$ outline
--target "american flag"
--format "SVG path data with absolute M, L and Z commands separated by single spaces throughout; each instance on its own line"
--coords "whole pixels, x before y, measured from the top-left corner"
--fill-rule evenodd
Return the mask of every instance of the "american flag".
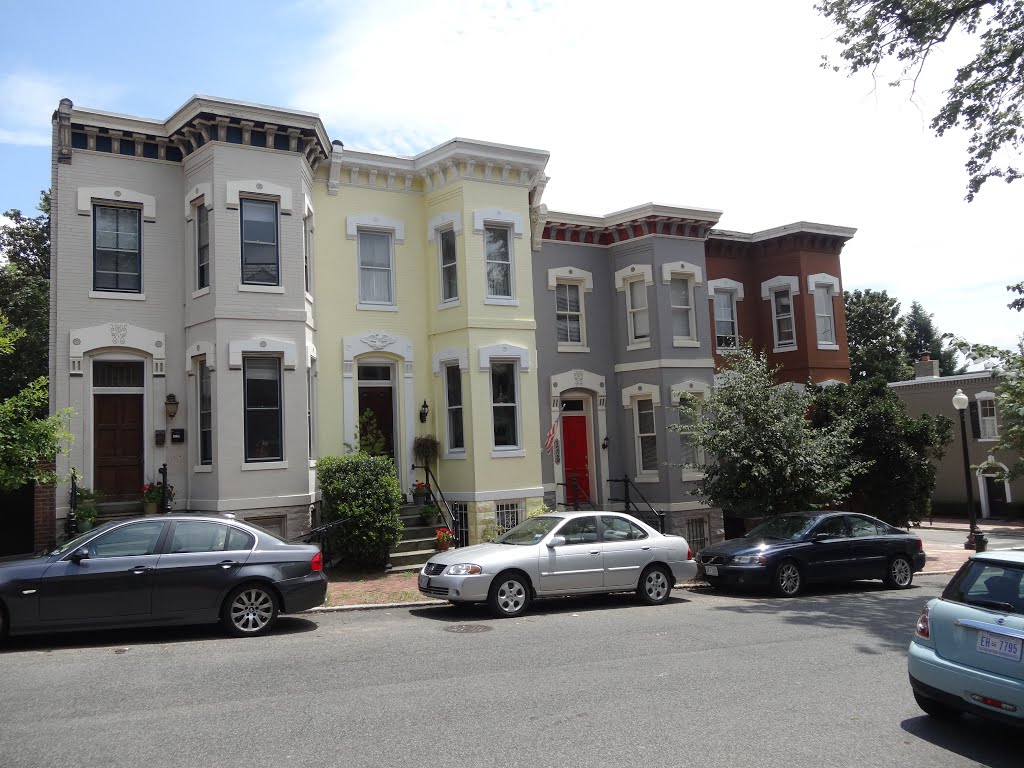
M 549 454 L 552 452 L 554 441 L 556 436 L 561 414 L 559 414 L 553 422 L 546 436 L 545 443 L 545 452 Z

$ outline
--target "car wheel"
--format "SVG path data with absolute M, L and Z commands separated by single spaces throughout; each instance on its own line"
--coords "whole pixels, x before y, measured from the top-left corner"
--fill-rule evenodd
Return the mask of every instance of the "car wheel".
M 798 564 L 792 560 L 784 560 L 778 567 L 775 573 L 773 583 L 773 587 L 776 594 L 783 597 L 794 597 L 799 594 L 803 586 L 802 578 L 802 574 Z
M 935 700 L 919 694 L 915 691 L 914 697 L 918 705 L 925 713 L 934 718 L 942 720 L 950 720 L 958 718 L 962 712 Z
M 665 603 L 671 594 L 672 584 L 671 576 L 663 566 L 653 565 L 645 569 L 638 582 L 637 593 L 642 602 L 649 605 L 659 605 Z
M 238 637 L 255 637 L 266 633 L 275 622 L 278 614 L 277 600 L 271 589 L 259 584 L 244 584 L 233 590 L 225 601 L 221 614 L 221 625 L 232 635 Z
M 530 601 L 530 588 L 527 579 L 519 573 L 512 572 L 500 574 L 495 579 L 490 588 L 488 602 L 491 611 L 494 616 L 500 618 L 509 618 L 521 615 L 528 608 Z
M 884 580 L 885 584 L 890 588 L 897 589 L 904 589 L 911 586 L 913 578 L 913 567 L 907 558 L 903 556 L 897 556 L 890 561 L 888 567 Z

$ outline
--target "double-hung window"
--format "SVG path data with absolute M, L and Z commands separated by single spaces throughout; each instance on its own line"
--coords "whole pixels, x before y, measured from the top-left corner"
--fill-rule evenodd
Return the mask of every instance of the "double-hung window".
M 308 221 L 303 221 L 303 248 L 304 270 L 304 288 L 306 293 L 310 295 L 312 286 L 311 275 L 311 263 L 312 253 L 311 232 L 308 225 Z
M 444 365 L 447 420 L 447 448 L 449 453 L 461 453 L 465 451 L 461 370 L 457 362 Z
M 213 439 L 211 373 L 204 358 L 199 363 L 197 387 L 199 440 L 199 465 L 213 465 Z
M 244 383 L 244 422 L 245 462 L 279 461 L 283 459 L 282 422 L 281 364 L 280 358 L 262 357 L 246 357 L 243 361 Z
M 775 346 L 779 348 L 796 347 L 796 341 L 794 328 L 793 307 L 791 289 L 786 287 L 772 289 L 771 295 L 773 322 L 775 337 Z
M 503 361 L 492 361 L 490 367 L 492 402 L 493 440 L 495 449 L 519 449 L 518 422 L 518 410 L 517 367 L 515 362 Z
M 242 198 L 240 202 L 242 230 L 242 280 L 243 284 L 278 286 L 280 282 L 278 239 L 278 207 L 276 202 L 258 199 Z
M 819 346 L 830 346 L 836 344 L 833 308 L 833 294 L 831 285 L 817 284 L 815 288 L 814 298 L 817 341 Z
M 716 343 L 716 348 L 720 350 L 725 349 L 732 349 L 738 347 L 738 329 L 736 315 L 736 294 L 732 291 L 716 290 L 714 294 L 714 312 Z
M 108 291 L 130 293 L 141 293 L 141 251 L 140 210 L 136 208 L 126 208 L 96 205 L 94 209 L 94 244 L 93 289 L 97 291 Z
M 630 345 L 650 341 L 650 328 L 647 295 L 647 286 L 644 278 L 628 281 L 626 294 L 629 341 Z
M 979 430 L 981 440 L 993 440 L 998 439 L 998 429 L 995 399 L 990 398 L 978 400 Z
M 486 225 L 485 229 L 485 247 L 487 290 L 487 299 L 514 299 L 513 288 L 511 230 L 508 226 Z
M 639 398 L 634 401 L 634 424 L 636 467 L 638 475 L 656 475 L 658 471 L 657 448 L 657 437 L 655 423 L 654 403 L 652 398 Z
M 358 238 L 359 290 L 359 304 L 366 304 L 394 306 L 394 282 L 391 237 L 390 233 L 359 230 Z
M 559 344 L 576 345 L 585 346 L 585 331 L 584 314 L 581 287 L 579 283 L 559 281 L 556 285 L 556 314 L 557 340 Z
M 197 289 L 207 288 L 210 284 L 210 245 L 208 211 L 201 201 L 195 208 L 196 236 L 196 261 Z
M 458 287 L 456 236 L 453 228 L 447 228 L 438 233 L 440 268 L 441 298 L 442 303 L 457 302 L 459 298 Z
M 672 278 L 670 284 L 671 304 L 673 328 L 673 336 L 675 341 L 696 340 L 696 334 L 695 319 L 693 313 L 692 286 L 691 278 L 681 276 Z
M 682 479 L 685 481 L 703 478 L 703 472 L 701 468 L 705 463 L 704 451 L 697 446 L 693 438 L 693 421 L 689 413 L 680 411 L 679 422 L 679 429 L 682 471 Z M 688 392 L 680 397 L 690 397 L 703 400 L 704 392 Z

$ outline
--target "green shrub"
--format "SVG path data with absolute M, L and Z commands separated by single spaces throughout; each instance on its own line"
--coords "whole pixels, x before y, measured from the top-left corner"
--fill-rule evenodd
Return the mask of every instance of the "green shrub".
M 333 530 L 330 541 L 332 551 L 338 553 L 344 561 L 360 564 L 379 566 L 384 562 L 387 552 L 399 542 L 403 527 L 398 513 L 402 498 L 393 460 L 389 457 L 357 453 L 340 457 L 323 457 L 318 460 L 317 475 L 322 495 L 322 515 L 324 523 L 346 518 L 352 518 Z

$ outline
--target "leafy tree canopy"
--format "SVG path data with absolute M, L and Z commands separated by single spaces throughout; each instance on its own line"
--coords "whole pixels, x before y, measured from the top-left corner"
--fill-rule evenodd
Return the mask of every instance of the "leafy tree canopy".
M 906 380 L 914 373 L 905 359 L 905 341 L 899 316 L 900 302 L 885 291 L 863 290 L 858 289 L 852 292 L 844 291 L 844 298 L 849 352 L 851 364 L 851 380 L 857 381 L 879 376 L 888 382 Z
M 936 466 L 952 436 L 952 422 L 944 416 L 926 414 L 916 418 L 910 417 L 902 400 L 881 378 L 815 389 L 813 415 L 814 424 L 822 429 L 837 421 L 852 423 L 852 457 L 867 469 L 852 479 L 849 507 L 879 517 L 895 525 L 905 525 L 911 520 L 920 520 L 930 513 L 930 499 L 935 487 Z
M 905 351 L 907 362 L 911 365 L 925 354 L 939 361 L 940 376 L 947 376 L 965 372 L 967 367 L 956 367 L 956 350 L 945 341 L 943 335 L 935 328 L 932 314 L 925 311 L 921 304 L 915 301 L 911 305 L 910 311 L 903 318 L 903 333 L 905 341 Z
M 776 377 L 778 369 L 769 367 L 765 354 L 744 346 L 720 369 L 720 381 L 706 400 L 685 395 L 680 405 L 680 423 L 669 428 L 687 434 L 694 445 L 702 449 L 708 463 L 696 466 L 705 474 L 697 485 L 697 494 L 729 514 L 744 517 L 769 516 L 836 505 L 848 495 L 851 480 L 865 468 L 852 456 L 851 422 L 839 417 L 824 427 L 816 427 L 806 417 L 814 397 L 788 384 L 780 384 Z
M 39 209 L 41 214 L 35 217 L 24 216 L 19 209 L 6 210 L 3 215 L 11 220 L 12 224 L 0 227 L 0 258 L 20 267 L 23 274 L 48 280 L 50 275 L 50 193 L 44 190 L 40 195 Z
M 902 66 L 901 76 L 889 85 L 899 86 L 909 80 L 912 89 L 933 51 L 953 37 L 967 37 L 974 45 L 972 57 L 960 66 L 946 96 L 946 102 L 932 119 L 931 128 L 939 137 L 956 126 L 968 133 L 967 200 L 971 201 L 989 178 L 1002 178 L 1009 183 L 1021 177 L 1017 162 L 1024 134 L 1024 87 L 1024 4 L 1019 0 L 819 0 L 814 9 L 837 25 L 841 64 L 835 65 L 824 55 L 822 66 L 837 71 L 844 69 L 851 75 L 865 69 L 875 74 L 883 60 L 894 59 Z

